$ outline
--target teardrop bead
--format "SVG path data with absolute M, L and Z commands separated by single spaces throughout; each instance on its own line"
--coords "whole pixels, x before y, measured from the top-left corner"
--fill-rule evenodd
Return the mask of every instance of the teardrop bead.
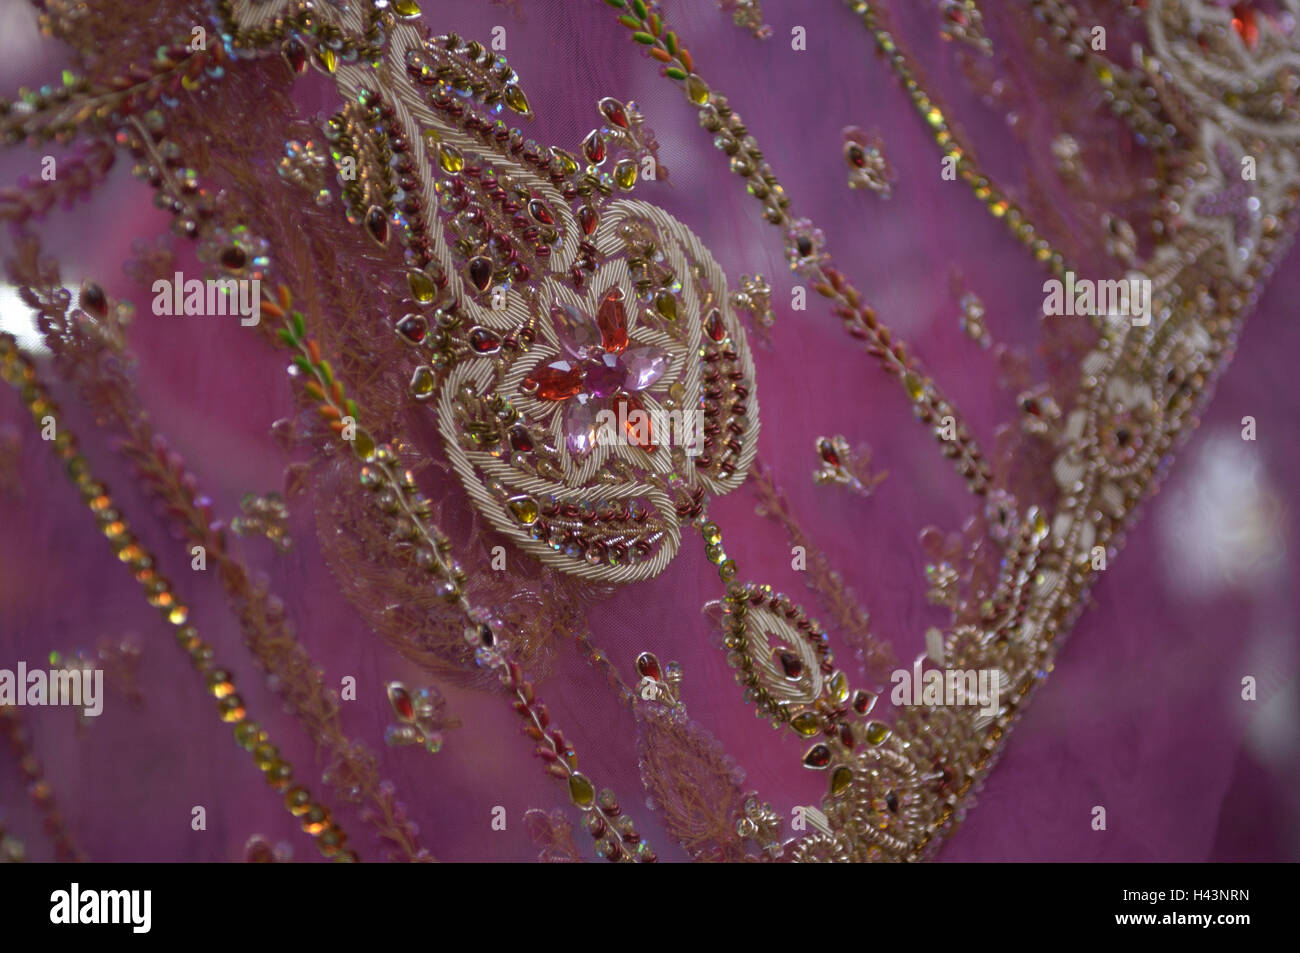
M 366 213 L 365 220 L 365 227 L 372 239 L 381 246 L 386 245 L 389 233 L 389 226 L 388 219 L 383 210 L 378 206 L 370 206 Z
M 295 74 L 301 74 L 305 72 L 308 59 L 308 53 L 305 46 L 297 36 L 291 36 L 282 44 L 281 51 L 290 67 Z
M 615 166 L 614 176 L 615 184 L 624 191 L 631 191 L 635 185 L 637 176 L 637 164 L 631 159 L 621 159 Z
M 574 773 L 568 777 L 568 785 L 569 795 L 573 804 L 584 810 L 589 810 L 595 803 L 595 790 L 590 780 L 580 773 Z
M 408 273 L 408 284 L 413 298 L 420 304 L 428 304 L 432 302 L 438 289 L 432 278 L 427 273 L 417 270 L 413 270 Z
M 483 292 L 487 291 L 492 281 L 492 261 L 488 258 L 481 255 L 470 260 L 468 268 L 470 280 L 478 291 Z
M 527 496 L 517 496 L 509 499 L 506 504 L 514 516 L 522 525 L 530 525 L 535 522 L 540 514 L 539 506 L 534 498 Z
M 804 666 L 802 661 L 795 653 L 788 651 L 781 651 L 778 656 L 781 667 L 787 679 L 796 680 L 800 678 L 804 671 Z
M 598 107 L 602 115 L 613 125 L 623 129 L 629 129 L 629 123 L 624 104 L 611 97 L 607 97 L 600 100 Z
M 401 683 L 393 682 L 388 687 L 388 697 L 396 713 L 402 718 L 409 721 L 415 717 L 414 704 L 406 688 Z
M 407 314 L 396 325 L 396 332 L 407 341 L 412 344 L 418 345 L 424 340 L 428 332 L 428 321 L 423 315 L 415 314 Z
M 426 365 L 421 365 L 414 371 L 409 387 L 410 395 L 417 401 L 426 400 L 433 395 L 436 384 L 436 378 L 431 368 Z
M 528 118 L 532 114 L 530 104 L 525 94 L 519 86 L 512 84 L 506 86 L 503 91 L 503 98 L 507 106 L 513 111 Z
M 459 174 L 464 168 L 465 162 L 463 154 L 457 147 L 449 144 L 442 144 L 439 148 L 439 163 L 442 169 L 449 174 Z
M 711 311 L 708 316 L 705 323 L 705 330 L 709 338 L 716 342 L 720 343 L 724 341 L 726 337 L 726 329 L 719 309 L 715 307 Z
M 830 784 L 830 794 L 834 797 L 838 797 L 844 794 L 848 790 L 852 783 L 853 777 L 852 770 L 846 765 L 838 765 L 832 773 Z
M 499 350 L 501 346 L 501 337 L 491 330 L 483 327 L 476 327 L 471 330 L 469 339 L 472 349 L 478 354 L 491 354 Z
M 527 208 L 530 216 L 541 224 L 549 226 L 554 224 L 554 218 L 547 206 L 541 200 L 533 199 L 529 201 Z
M 831 758 L 831 752 L 828 746 L 824 744 L 818 744 L 810 748 L 804 757 L 803 762 L 806 766 L 815 769 L 823 769 L 829 765 Z
M 796 732 L 805 737 L 810 737 L 815 734 L 820 728 L 820 720 L 814 712 L 806 711 L 794 717 L 791 721 L 791 726 Z
M 598 130 L 592 130 L 584 139 L 582 143 L 582 150 L 584 155 L 591 164 L 598 166 L 604 162 L 607 156 L 606 143 Z
M 651 653 L 647 652 L 641 654 L 637 657 L 635 665 L 638 672 L 642 677 L 651 678 L 655 680 L 662 680 L 662 676 L 660 666 L 657 657 Z

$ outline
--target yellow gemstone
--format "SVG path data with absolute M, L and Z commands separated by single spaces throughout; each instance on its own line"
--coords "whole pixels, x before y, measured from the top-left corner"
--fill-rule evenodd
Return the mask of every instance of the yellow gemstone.
M 321 46 L 316 49 L 317 61 L 321 68 L 328 73 L 332 74 L 336 71 L 338 60 L 337 54 L 332 50 L 327 47 Z
M 615 182 L 618 187 L 625 191 L 631 190 L 635 185 L 637 176 L 637 166 L 634 160 L 626 158 L 619 161 L 615 166 L 614 175 Z
M 450 174 L 457 174 L 463 170 L 465 163 L 463 153 L 453 145 L 443 144 L 439 151 L 439 162 L 443 170 Z
M 792 718 L 790 725 L 793 729 L 803 737 L 810 737 L 818 732 L 820 725 L 820 720 L 814 712 L 806 711 Z
M 849 696 L 849 686 L 847 677 L 843 671 L 839 671 L 834 674 L 829 685 L 829 692 L 832 700 L 838 704 L 845 702 Z
M 869 743 L 873 745 L 878 745 L 886 739 L 889 734 L 889 727 L 881 722 L 873 721 L 867 724 L 866 733 L 866 738 Z
M 571 800 L 575 805 L 584 810 L 588 810 L 594 805 L 595 797 L 595 790 L 590 780 L 580 773 L 575 773 L 568 777 L 568 789 Z
M 553 157 L 559 161 L 562 170 L 565 175 L 572 175 L 576 173 L 580 167 L 576 158 L 570 153 L 562 149 L 551 147 L 550 151 Z
M 926 115 L 926 119 L 931 126 L 937 128 L 943 125 L 944 119 L 942 112 L 936 108 L 931 108 Z
M 538 504 L 533 498 L 526 496 L 519 496 L 508 499 L 508 506 L 511 512 L 521 524 L 530 525 L 536 521 L 540 513 Z
M 353 442 L 353 447 L 354 451 L 359 458 L 363 460 L 369 460 L 375 452 L 376 447 L 373 439 L 366 430 L 359 428 L 355 432 Z
M 187 621 L 188 615 L 188 608 L 179 604 L 170 609 L 166 617 L 170 623 L 174 625 L 182 625 Z
M 830 781 L 830 793 L 832 797 L 838 797 L 845 793 L 851 785 L 853 778 L 852 770 L 846 765 L 839 765 L 833 770 Z
M 432 302 L 437 292 L 437 286 L 431 277 L 422 270 L 412 269 L 407 275 L 409 288 L 414 299 L 421 304 L 427 304 Z
M 516 113 L 527 116 L 531 116 L 531 108 L 527 97 L 519 86 L 512 84 L 506 86 L 503 91 L 503 97 L 507 106 Z
M 400 17 L 408 19 L 420 16 L 421 12 L 420 8 L 414 0 L 392 0 L 391 9 Z
M 676 298 L 671 292 L 665 291 L 660 291 L 655 299 L 655 309 L 662 317 L 673 322 L 677 319 L 677 303 Z
M 909 371 L 904 374 L 903 381 L 905 388 L 912 400 L 919 401 L 924 393 L 924 386 L 922 380 L 916 373 Z
M 995 217 L 1000 218 L 1004 216 L 1008 209 L 1008 202 L 1001 200 L 992 202 L 989 206 L 989 210 Z
M 420 365 L 413 374 L 409 387 L 412 397 L 417 400 L 425 400 L 432 396 L 435 390 L 436 378 L 431 368 L 426 365 Z
M 685 82 L 686 93 L 689 100 L 696 105 L 703 105 L 707 103 L 709 98 L 709 88 L 701 78 L 694 74 L 690 74 L 687 78 Z

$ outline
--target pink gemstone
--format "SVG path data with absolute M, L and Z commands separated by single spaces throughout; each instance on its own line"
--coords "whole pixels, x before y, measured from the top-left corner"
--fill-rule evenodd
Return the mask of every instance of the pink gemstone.
M 594 322 L 586 315 L 569 305 L 556 303 L 551 310 L 551 319 L 561 345 L 566 352 L 578 359 L 586 359 L 594 347 L 600 344 L 600 333 Z
M 628 378 L 628 369 L 617 354 L 605 353 L 600 358 L 585 365 L 586 370 L 582 385 L 585 392 L 597 398 L 603 398 L 611 396 L 626 385 Z
M 656 346 L 639 346 L 627 349 L 621 357 L 627 368 L 629 375 L 627 387 L 632 391 L 642 391 L 650 387 L 660 379 L 668 368 L 668 357 L 666 352 Z
M 622 352 L 628 345 L 627 323 L 622 291 L 614 286 L 606 295 L 598 308 L 597 321 L 602 337 L 603 346 L 605 350 L 616 354 Z
M 563 421 L 566 444 L 571 454 L 576 457 L 584 457 L 592 451 L 596 444 L 596 417 L 597 409 L 594 401 L 584 401 L 580 399 L 566 403 Z

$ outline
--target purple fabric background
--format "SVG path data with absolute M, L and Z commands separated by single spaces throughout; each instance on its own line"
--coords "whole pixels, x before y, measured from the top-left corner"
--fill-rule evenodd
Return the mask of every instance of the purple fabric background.
M 1297 550 L 1297 322 L 1300 270 L 1292 253 L 1263 298 L 1203 423 L 1096 589 L 1051 678 L 1030 707 L 970 816 L 941 855 L 942 860 L 1300 860 Z M 496 6 L 465 0 L 425 5 L 434 30 L 485 39 L 498 23 L 538 116 L 531 135 L 571 149 L 597 121 L 597 98 L 636 99 L 659 140 L 669 183 L 637 189 L 694 229 L 733 279 L 760 271 L 771 280 L 777 315 L 773 349 L 756 348 L 763 426 L 761 450 L 813 542 L 829 554 L 905 667 L 947 614 L 926 603 L 919 532 L 928 525 L 955 532 L 976 504 L 911 413 L 903 391 L 854 346 L 815 297 L 795 313 L 779 233 L 767 225 L 676 89 L 630 44 L 609 9 L 594 0 Z M 704 74 L 744 117 L 799 210 L 825 231 L 830 252 L 894 331 L 907 339 L 991 452 L 993 427 L 1015 414 L 990 356 L 962 334 L 947 274 L 955 267 L 985 303 L 994 340 L 1032 348 L 1040 335 L 1043 272 L 960 183 L 940 181 L 938 152 L 859 22 L 837 4 L 764 3 L 775 37 L 760 44 L 704 0 L 666 9 Z M 21 432 L 22 498 L 0 495 L 0 668 L 128 635 L 140 639 L 145 706 L 135 711 L 110 692 L 104 715 L 80 732 L 69 710 L 22 710 L 71 829 L 93 859 L 238 860 L 251 834 L 289 843 L 299 861 L 316 854 L 219 721 L 187 661 L 112 555 L 10 392 L 0 397 L 0 424 Z M 537 855 L 521 821 L 525 809 L 568 807 L 562 786 L 545 776 L 501 697 L 445 687 L 450 711 L 465 721 L 437 755 L 383 747 L 387 680 L 428 681 L 370 634 L 333 584 L 318 555 L 311 513 L 293 513 L 294 551 L 280 556 L 255 539 L 241 545 L 249 562 L 266 570 L 330 685 L 355 675 L 359 700 L 343 703 L 346 729 L 378 751 L 425 844 L 440 860 L 531 860 Z M 88 205 L 53 215 L 43 234 L 70 282 L 91 275 L 138 305 L 131 336 L 146 404 L 227 519 L 244 493 L 280 490 L 285 459 L 267 429 L 293 405 L 283 358 L 232 321 L 154 318 L 147 297 L 120 270 L 132 239 L 167 225 L 121 159 L 107 187 Z M 593 639 L 628 677 L 641 650 L 683 663 L 687 707 L 746 770 L 749 784 L 780 813 L 821 799 L 825 778 L 798 765 L 802 746 L 752 717 L 699 609 L 722 589 L 690 533 L 679 557 L 658 580 L 628 587 L 590 612 Z M 236 675 L 243 696 L 312 789 L 324 794 L 307 740 L 253 666 L 214 580 L 190 571 L 185 547 L 169 538 L 85 408 L 64 388 L 55 389 L 89 456 L 192 608 L 191 618 Z M 575 745 L 584 772 L 619 795 L 663 860 L 685 860 L 641 801 L 632 717 L 568 645 L 539 692 Z M 1012 135 L 1004 117 L 972 95 L 927 3 L 906 3 L 906 26 L 929 76 L 995 176 L 1014 189 L 1028 167 L 1042 168 L 1058 119 L 1049 76 Z M 804 589 L 779 526 L 756 517 L 748 486 L 712 505 L 743 578 L 772 584 L 824 618 L 816 596 Z M 814 438 L 836 432 L 869 446 L 888 478 L 868 501 L 812 484 Z M 849 124 L 879 130 L 900 180 L 890 201 L 846 189 L 840 130 Z M 62 62 L 57 45 L 30 43 L 16 27 L 8 33 L 3 86 L 52 80 Z M 8 755 L 0 759 L 0 813 L 37 860 L 50 852 Z M 4 181 L 39 171 L 39 153 L 24 149 L 3 156 Z M 381 856 L 354 811 L 339 812 L 364 860 Z M 1242 676 L 1258 678 L 1259 701 L 1240 700 Z M 208 831 L 190 831 L 190 808 L 207 807 Z M 790 50 L 792 26 L 807 27 L 808 51 Z M 1258 419 L 1258 441 L 1240 440 L 1242 416 Z M 1109 830 L 1091 830 L 1092 806 L 1106 806 Z M 858 684 L 864 683 L 842 642 L 832 644 Z M 507 808 L 507 830 L 491 830 L 494 805 Z M 1003 16 L 1023 16 L 1020 4 L 998 0 Z M 590 839 L 578 828 L 574 840 L 588 858 Z

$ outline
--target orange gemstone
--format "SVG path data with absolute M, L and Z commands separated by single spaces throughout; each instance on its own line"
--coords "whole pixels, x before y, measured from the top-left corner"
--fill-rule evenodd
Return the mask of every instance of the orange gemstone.
M 643 450 L 650 451 L 657 449 L 652 424 L 651 416 L 640 399 L 635 394 L 621 394 L 616 399 L 616 410 L 623 425 L 629 442 Z
M 575 396 L 580 390 L 583 375 L 580 368 L 572 362 L 565 360 L 559 360 L 533 370 L 524 380 L 524 391 L 541 399 L 559 401 Z
M 602 336 L 602 345 L 606 352 L 617 354 L 622 352 L 628 345 L 627 325 L 622 292 L 619 288 L 615 287 L 608 292 L 598 308 L 597 320 Z

